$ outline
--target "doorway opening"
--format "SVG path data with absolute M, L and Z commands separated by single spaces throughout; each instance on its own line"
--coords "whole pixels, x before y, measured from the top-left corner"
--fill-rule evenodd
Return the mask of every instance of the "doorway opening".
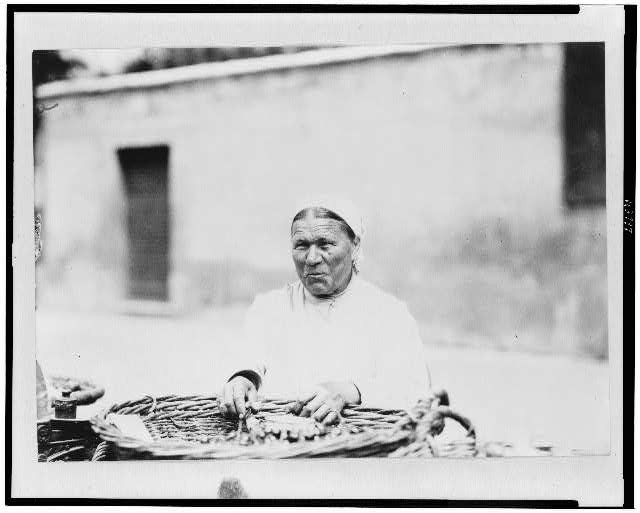
M 170 235 L 169 230 L 168 171 L 169 148 L 165 145 L 130 148 L 122 148 L 117 151 L 125 187 L 127 216 L 128 271 L 127 290 L 127 298 L 164 301 L 168 299 L 169 252 Z

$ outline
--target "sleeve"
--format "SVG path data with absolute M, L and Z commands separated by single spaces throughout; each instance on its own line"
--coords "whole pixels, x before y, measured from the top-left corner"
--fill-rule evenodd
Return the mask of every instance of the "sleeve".
M 268 302 L 264 296 L 257 296 L 253 303 L 246 313 L 239 343 L 234 352 L 232 373 L 228 379 L 229 380 L 236 376 L 241 375 L 251 380 L 259 390 L 263 382 L 267 371 L 268 353 L 267 349 L 268 317 Z
M 426 363 L 424 347 L 419 332 L 418 325 L 404 304 L 400 304 L 395 313 L 379 326 L 380 336 L 375 339 L 373 371 L 363 373 L 355 383 L 360 392 L 362 404 L 376 407 L 396 409 L 408 409 L 414 406 L 418 399 L 426 396 L 431 386 L 429 371 Z

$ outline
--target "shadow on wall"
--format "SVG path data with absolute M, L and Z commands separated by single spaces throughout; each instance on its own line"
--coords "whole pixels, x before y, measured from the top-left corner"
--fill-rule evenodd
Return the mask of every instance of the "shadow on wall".
M 403 299 L 421 324 L 424 338 L 426 342 L 487 346 L 508 350 L 517 349 L 573 353 L 604 359 L 608 357 L 607 324 L 606 214 L 604 209 L 596 210 L 572 211 L 553 225 L 546 224 L 526 225 L 499 218 L 476 221 L 464 232 L 459 232 L 433 247 L 433 239 L 426 239 L 409 244 L 401 254 L 390 252 L 383 260 L 395 260 L 395 264 L 372 271 L 380 284 Z M 403 275 L 391 275 L 389 269 L 408 269 Z

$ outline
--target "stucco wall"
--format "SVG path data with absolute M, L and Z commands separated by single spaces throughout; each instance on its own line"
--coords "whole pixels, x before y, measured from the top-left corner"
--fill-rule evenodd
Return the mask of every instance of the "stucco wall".
M 170 148 L 171 263 L 171 299 L 179 309 L 189 311 L 200 306 L 248 302 L 254 294 L 294 278 L 288 247 L 288 231 L 295 199 L 314 190 L 340 189 L 363 208 L 368 224 L 363 275 L 404 299 L 421 323 L 427 340 L 575 350 L 603 355 L 606 350 L 606 235 L 604 209 L 568 214 L 562 205 L 561 46 L 532 46 L 448 50 L 341 65 L 283 71 L 103 95 L 60 98 L 44 118 L 36 192 L 43 209 L 45 250 L 38 272 L 39 304 L 83 308 L 118 308 L 125 294 L 126 276 L 125 198 L 116 152 L 119 147 L 167 143 Z

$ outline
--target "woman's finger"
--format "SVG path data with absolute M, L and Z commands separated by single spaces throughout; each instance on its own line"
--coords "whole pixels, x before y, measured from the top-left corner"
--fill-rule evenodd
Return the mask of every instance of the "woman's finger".
M 329 406 L 326 403 L 321 405 L 320 406 L 313 414 L 313 418 L 317 421 L 321 421 L 329 414 L 331 410 Z
M 330 425 L 338 423 L 339 419 L 339 415 L 335 410 L 331 410 L 326 416 L 323 421 L 324 426 L 325 425 Z
M 231 416 L 236 413 L 234 408 L 233 393 L 233 389 L 230 384 L 226 384 L 223 390 L 223 405 L 227 416 Z
M 318 392 L 319 391 L 316 390 L 309 392 L 300 396 L 299 397 L 297 401 L 298 402 L 302 405 L 306 404 L 310 401 L 315 398 Z
M 233 389 L 233 402 L 235 406 L 235 410 L 240 418 L 244 418 L 245 414 L 245 390 L 243 386 L 235 385 Z
M 316 397 L 318 391 L 313 391 L 300 396 L 298 398 L 295 402 L 290 405 L 289 410 L 296 415 L 300 415 L 304 405 Z
M 299 415 L 303 406 L 299 401 L 296 401 L 288 405 L 288 408 L 289 412 L 296 414 L 294 415 Z
M 310 417 L 324 402 L 325 397 L 316 394 L 316 397 L 305 405 L 302 410 L 300 415 L 304 417 Z
M 247 394 L 247 406 L 251 407 L 255 410 L 254 404 L 258 403 L 257 402 L 257 391 L 255 387 L 251 386 L 248 391 Z
M 299 408 L 300 404 L 296 401 L 289 403 L 286 406 L 287 411 L 291 413 L 296 413 L 296 409 Z

